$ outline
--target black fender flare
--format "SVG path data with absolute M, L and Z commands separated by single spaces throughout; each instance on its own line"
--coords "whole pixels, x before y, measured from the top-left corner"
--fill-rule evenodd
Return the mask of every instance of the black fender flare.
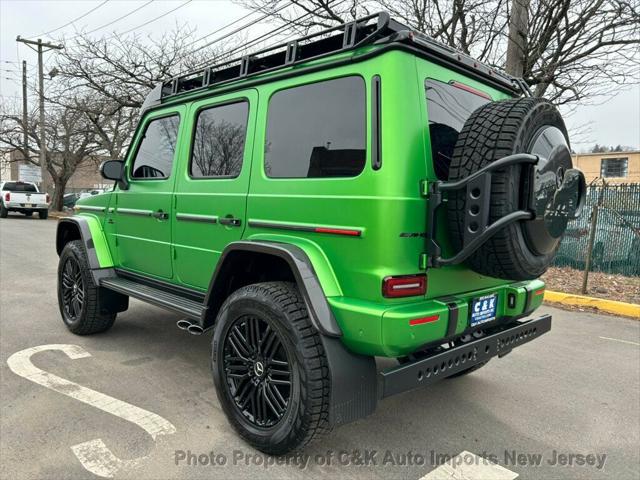
M 340 337 L 342 332 L 333 315 L 314 270 L 311 262 L 306 254 L 301 248 L 289 244 L 266 241 L 238 241 L 230 244 L 223 251 L 218 261 L 210 282 L 204 302 L 205 307 L 201 321 L 203 328 L 207 328 L 213 324 L 224 299 L 220 298 L 221 285 L 230 266 L 234 252 L 251 252 L 274 256 L 284 260 L 290 268 L 306 304 L 312 322 L 315 328 L 323 335 L 331 337 Z
M 69 217 L 60 219 L 57 226 L 56 237 L 56 251 L 59 257 L 66 243 L 68 243 L 65 238 L 69 238 L 69 233 L 70 229 L 77 230 L 79 235 L 79 239 L 83 242 L 91 269 L 100 269 L 100 266 L 90 230 L 87 220 L 81 217 Z M 76 238 L 74 233 L 72 240 Z
M 57 226 L 56 237 L 56 251 L 59 257 L 68 241 L 78 239 L 82 241 L 87 257 L 93 278 L 95 283 L 99 284 L 101 278 L 107 277 L 111 277 L 115 275 L 113 268 L 102 268 L 100 265 L 88 222 L 89 221 L 81 216 L 74 216 L 60 219 Z
M 246 251 L 276 256 L 286 261 L 292 271 L 308 310 L 312 322 L 319 332 L 328 363 L 331 384 L 329 422 L 331 427 L 351 422 L 372 414 L 376 409 L 378 397 L 378 379 L 375 358 L 354 353 L 347 349 L 340 338 L 342 332 L 333 315 L 316 275 L 310 260 L 302 249 L 291 244 L 267 241 L 238 241 L 228 245 L 222 253 L 210 283 L 204 302 L 205 306 L 201 320 L 203 328 L 213 325 L 223 300 L 215 301 L 216 291 L 221 289 L 219 283 L 224 277 L 225 262 L 233 252 Z

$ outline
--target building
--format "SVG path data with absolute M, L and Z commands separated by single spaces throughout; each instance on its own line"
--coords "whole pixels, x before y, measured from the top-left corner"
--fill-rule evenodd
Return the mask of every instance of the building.
M 98 169 L 102 158 L 96 157 L 91 157 L 82 162 L 78 167 L 67 183 L 66 188 L 66 193 L 72 193 L 104 188 L 109 188 L 114 182 L 105 181 L 100 174 Z M 28 162 L 23 161 L 21 153 L 17 150 L 13 150 L 2 155 L 0 166 L 1 181 L 17 181 L 19 180 L 33 182 L 40 185 L 40 167 Z M 49 193 L 53 193 L 54 184 L 48 172 Z
M 640 151 L 630 151 L 628 152 L 590 153 L 580 154 L 572 154 L 573 164 L 584 172 L 587 183 L 591 182 L 597 178 L 601 178 L 610 183 L 614 184 L 629 183 L 640 183 Z

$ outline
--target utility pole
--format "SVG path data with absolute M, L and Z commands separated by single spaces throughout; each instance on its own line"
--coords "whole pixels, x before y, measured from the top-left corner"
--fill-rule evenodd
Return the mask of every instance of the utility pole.
M 530 0 L 512 0 L 511 13 L 509 20 L 506 65 L 505 69 L 508 74 L 518 78 L 523 77 L 525 67 L 526 55 L 528 40 L 528 28 Z
M 29 157 L 28 144 L 28 114 L 27 110 L 28 106 L 27 99 L 27 63 L 23 59 L 22 64 L 22 75 L 23 115 L 23 144 L 24 158 L 26 161 Z
M 16 41 L 25 44 L 38 53 L 39 96 L 39 119 L 40 153 L 39 158 L 41 170 L 41 191 L 47 192 L 47 181 L 45 131 L 44 93 L 43 52 L 55 49 L 59 50 L 65 47 L 59 44 L 57 45 L 47 42 L 43 42 L 40 38 L 37 41 L 24 39 L 17 35 Z

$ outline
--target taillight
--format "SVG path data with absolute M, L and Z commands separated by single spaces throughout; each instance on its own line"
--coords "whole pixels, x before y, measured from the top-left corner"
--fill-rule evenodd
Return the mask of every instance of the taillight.
M 384 278 L 382 285 L 382 293 L 384 297 L 391 298 L 425 295 L 426 291 L 426 275 L 423 274 L 419 275 L 393 276 Z
M 5 201 L 10 201 L 11 196 L 9 192 L 8 191 L 5 195 Z
M 49 203 L 50 201 L 50 196 L 47 192 L 46 197 L 46 203 Z

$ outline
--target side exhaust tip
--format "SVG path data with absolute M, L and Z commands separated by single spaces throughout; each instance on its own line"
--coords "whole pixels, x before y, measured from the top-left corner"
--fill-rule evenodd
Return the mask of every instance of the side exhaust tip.
M 189 327 L 192 325 L 190 321 L 185 319 L 181 319 L 176 322 L 176 326 L 180 329 L 183 330 L 188 331 Z
M 187 330 L 188 332 L 193 335 L 200 335 L 204 332 L 203 328 L 198 325 L 192 324 L 187 328 Z

